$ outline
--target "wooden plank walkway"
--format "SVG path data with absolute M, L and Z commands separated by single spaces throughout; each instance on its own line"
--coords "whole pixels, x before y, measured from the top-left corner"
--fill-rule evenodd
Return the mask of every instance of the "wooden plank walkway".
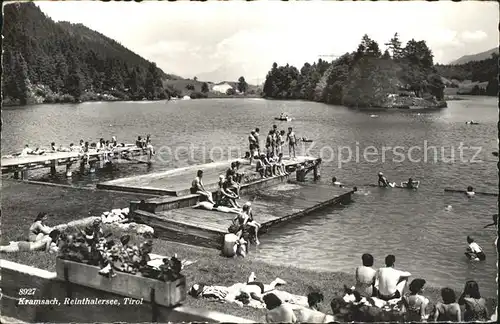
M 143 175 L 124 178 L 105 182 L 97 184 L 97 188 L 122 191 L 137 192 L 154 192 L 154 194 L 159 194 L 176 196 L 188 195 L 192 180 L 196 177 L 197 170 L 204 170 L 203 181 L 207 190 L 216 190 L 219 175 L 225 174 L 232 161 L 240 161 L 241 165 L 240 172 L 244 173 L 252 179 L 259 179 L 260 175 L 255 170 L 255 165 L 248 165 L 248 160 L 240 159 L 231 160 L 191 166 Z M 310 157 L 300 156 L 295 160 L 291 160 L 285 157 L 284 162 L 287 167 L 292 167 L 303 163 L 316 161 L 318 158 Z
M 60 165 L 65 165 L 74 163 L 77 161 L 81 161 L 83 154 L 78 152 L 56 152 L 52 153 L 46 153 L 42 155 L 30 155 L 26 156 L 4 157 L 1 158 L 1 167 L 2 173 L 6 173 L 23 171 L 46 167 L 54 167 Z M 125 155 L 132 156 L 147 155 L 146 151 L 137 147 L 133 144 L 127 144 L 123 147 L 117 147 L 112 151 L 99 151 L 92 149 L 88 152 L 89 161 L 95 161 L 101 159 L 103 155 L 108 154 L 113 159 L 121 158 Z
M 251 200 L 255 220 L 262 225 L 261 232 L 266 234 L 271 228 L 290 220 L 299 218 L 326 206 L 336 205 L 349 200 L 353 190 L 334 187 L 329 188 L 308 186 L 294 185 L 294 189 L 281 191 L 280 197 L 275 196 L 276 188 L 267 188 L 258 193 L 243 195 L 240 204 Z M 137 220 L 153 227 L 160 238 L 172 239 L 187 243 L 200 245 L 213 248 L 220 248 L 222 239 L 236 214 L 189 208 L 181 208 L 159 212 L 155 214 L 139 211 L 135 215 Z

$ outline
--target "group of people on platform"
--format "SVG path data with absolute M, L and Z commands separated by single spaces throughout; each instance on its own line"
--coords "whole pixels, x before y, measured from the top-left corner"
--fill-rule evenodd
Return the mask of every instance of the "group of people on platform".
M 68 152 L 76 152 L 81 154 L 84 161 L 88 161 L 88 153 L 92 150 L 100 151 L 113 152 L 114 149 L 118 147 L 125 147 L 125 143 L 118 143 L 116 136 L 112 136 L 111 140 L 105 140 L 104 138 L 100 138 L 98 142 L 93 142 L 85 141 L 81 139 L 78 146 L 73 143 L 70 143 L 69 147 L 64 147 L 62 144 L 57 147 L 55 142 L 52 142 L 48 148 L 42 148 L 38 147 L 33 150 L 27 143 L 21 152 L 13 155 L 15 156 L 42 155 L 47 153 Z M 156 153 L 151 141 L 151 135 L 148 134 L 145 139 L 139 136 L 136 142 L 136 146 L 145 150 L 147 150 L 149 158 L 150 158 Z M 110 157 L 106 155 L 106 159 Z
M 265 151 L 261 149 L 259 136 L 260 128 L 251 131 L 248 137 L 249 143 L 249 151 L 248 153 L 251 165 L 254 159 L 258 160 L 262 158 L 262 156 L 269 158 L 270 155 L 279 156 L 283 153 L 283 146 L 288 142 L 289 152 L 289 156 L 295 158 L 296 156 L 296 151 L 297 139 L 292 127 L 288 127 L 288 132 L 285 137 L 285 130 L 279 131 L 277 125 L 273 125 L 273 128 L 269 131 L 265 141 Z

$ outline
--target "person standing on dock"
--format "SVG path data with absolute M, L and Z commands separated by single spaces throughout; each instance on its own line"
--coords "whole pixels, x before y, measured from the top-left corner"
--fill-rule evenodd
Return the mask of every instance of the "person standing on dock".
M 259 132 L 260 134 L 260 129 L 258 128 L 256 128 L 254 134 L 255 141 L 256 145 L 256 150 L 257 154 L 261 155 L 260 154 L 260 141 L 259 136 L 260 136 Z
M 206 190 L 202 182 L 203 172 L 202 170 L 198 170 L 197 175 L 197 176 L 192 182 L 192 186 L 190 190 L 192 194 L 198 194 L 204 196 L 210 203 L 215 204 L 212 197 L 212 193 Z
M 291 153 L 293 150 L 293 159 L 297 158 L 296 157 L 296 153 L 295 149 L 297 141 L 296 136 L 292 129 L 292 127 L 289 127 L 288 130 L 287 139 L 289 146 L 289 157 L 292 158 L 292 153 Z
M 249 142 L 250 160 L 250 165 L 252 165 L 252 162 L 256 154 L 258 147 L 257 141 L 255 136 L 256 132 L 255 131 L 251 131 L 251 133 L 248 137 Z

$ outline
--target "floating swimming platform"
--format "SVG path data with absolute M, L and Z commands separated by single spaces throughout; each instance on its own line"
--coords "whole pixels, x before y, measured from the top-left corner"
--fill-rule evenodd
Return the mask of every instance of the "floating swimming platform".
M 418 181 L 414 181 L 415 187 L 411 188 L 408 188 L 407 186 L 407 182 L 402 182 L 399 184 L 398 184 L 395 182 L 390 183 L 389 186 L 381 186 L 377 184 L 367 184 L 363 186 L 371 187 L 388 188 L 407 189 L 418 189 L 420 182 Z
M 460 193 L 466 194 L 467 192 L 467 190 L 461 190 L 449 188 L 445 188 L 444 190 L 445 192 Z M 493 193 L 481 192 L 475 191 L 475 195 L 495 196 L 498 196 L 498 193 Z

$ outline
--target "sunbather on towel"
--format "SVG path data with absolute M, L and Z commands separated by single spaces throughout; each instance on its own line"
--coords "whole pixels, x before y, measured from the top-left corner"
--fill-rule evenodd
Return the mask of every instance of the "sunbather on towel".
M 253 272 L 249 277 L 247 283 L 237 283 L 229 287 L 223 286 L 214 286 L 203 284 L 194 284 L 189 291 L 189 295 L 190 295 L 196 298 L 213 298 L 237 304 L 241 306 L 248 304 L 254 307 L 265 307 L 263 300 L 263 296 L 268 293 L 275 290 L 277 286 L 286 284 L 286 282 L 278 278 L 277 278 L 268 285 L 262 283 L 255 280 L 256 278 Z M 257 301 L 258 303 L 252 303 L 253 300 Z

